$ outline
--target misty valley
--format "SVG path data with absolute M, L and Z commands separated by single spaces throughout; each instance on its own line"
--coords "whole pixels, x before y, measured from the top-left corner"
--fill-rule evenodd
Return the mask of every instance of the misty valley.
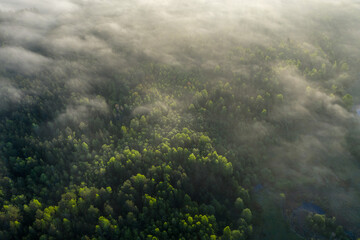
M 252 240 L 360 240 L 360 2 L 355 0 L 322 0 L 286 1 L 244 0 L 202 1 L 146 0 L 100 1 L 74 0 L 54 1 L 0 0 L 0 240 L 49 240 L 64 239 L 103 240 L 107 239 L 150 240 L 173 239 Z

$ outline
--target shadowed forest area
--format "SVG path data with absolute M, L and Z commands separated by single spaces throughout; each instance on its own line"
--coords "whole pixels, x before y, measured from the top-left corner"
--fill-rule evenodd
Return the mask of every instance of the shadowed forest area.
M 222 240 L 311 239 L 355 240 L 360 238 L 360 40 L 360 2 L 355 0 L 253 1 L 244 0 L 202 1 L 148 0 L 100 1 L 74 0 L 54 1 L 1 0 L 0 5 L 0 239 L 43 240 L 68 239 L 96 240 L 113 239 L 218 239 Z

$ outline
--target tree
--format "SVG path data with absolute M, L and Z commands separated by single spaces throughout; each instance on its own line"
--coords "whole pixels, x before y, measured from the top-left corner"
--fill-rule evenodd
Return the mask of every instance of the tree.
M 353 105 L 353 97 L 349 94 L 345 94 L 347 95 L 344 95 L 342 99 L 345 106 L 348 110 L 351 110 Z
M 226 226 L 223 231 L 223 233 L 222 240 L 231 240 L 231 230 L 229 226 Z
M 252 219 L 252 214 L 250 209 L 249 208 L 245 208 L 242 212 L 241 215 L 242 219 L 243 217 L 247 223 L 250 223 Z
M 244 204 L 243 200 L 239 197 L 238 197 L 235 202 L 235 207 L 240 211 L 242 211 L 244 208 Z

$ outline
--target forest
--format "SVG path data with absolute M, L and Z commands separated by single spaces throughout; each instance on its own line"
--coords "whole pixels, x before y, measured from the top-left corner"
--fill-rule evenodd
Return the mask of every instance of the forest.
M 360 240 L 360 2 L 353 0 L 292 0 L 194 1 L 156 0 L 91 1 L 83 0 L 0 0 L 0 240 L 45 240 L 68 239 L 93 240 L 117 239 L 132 240 L 192 239 L 231 240 L 324 240 Z

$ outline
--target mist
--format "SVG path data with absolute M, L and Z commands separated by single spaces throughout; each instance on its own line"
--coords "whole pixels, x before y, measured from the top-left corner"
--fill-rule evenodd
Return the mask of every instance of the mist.
M 211 149 L 226 157 L 236 173 L 231 181 L 238 181 L 255 200 L 254 186 L 261 184 L 270 192 L 286 194 L 285 210 L 291 211 L 305 201 L 320 205 L 328 216 L 335 216 L 339 224 L 356 236 L 360 237 L 360 151 L 358 147 L 360 123 L 355 108 L 360 104 L 359 85 L 360 72 L 360 2 L 355 0 L 272 1 L 258 0 L 193 1 L 189 2 L 144 0 L 122 1 L 96 0 L 35 1 L 1 0 L 0 6 L 0 113 L 4 119 L 3 128 L 11 121 L 24 131 L 16 130 L 1 138 L 3 165 L 11 170 L 0 173 L 16 182 L 17 170 L 13 170 L 8 142 L 19 149 L 19 158 L 36 157 L 47 166 L 60 164 L 66 177 L 58 191 L 44 206 L 56 205 L 69 187 L 85 183 L 95 187 L 106 187 L 104 180 L 91 185 L 107 165 L 99 160 L 99 156 L 112 157 L 105 146 L 112 146 L 114 156 L 128 147 L 141 151 L 158 142 L 172 147 L 177 130 L 188 133 L 183 128 L 208 136 L 207 149 Z M 51 140 L 58 150 L 62 139 L 75 139 L 79 138 L 64 160 L 54 163 L 62 155 L 44 150 Z M 33 197 L 44 198 L 40 190 L 32 192 L 9 190 L 2 205 L 8 204 L 12 196 L 23 194 L 27 204 Z M 94 166 L 94 176 L 77 171 L 75 158 Z M 83 160 L 77 148 L 82 140 L 93 149 Z M 21 140 L 33 143 L 33 139 L 44 142 L 34 149 L 27 149 Z M 190 190 L 187 193 L 201 205 L 210 203 Z M 178 145 L 185 148 L 201 142 L 192 137 Z M 196 175 L 188 180 L 196 190 L 201 178 Z M 201 156 L 205 150 L 199 145 L 194 151 Z M 191 168 L 178 168 L 191 177 Z M 122 140 L 127 133 L 134 134 L 128 141 Z M 28 122 L 21 124 L 21 119 L 31 115 Z M 149 134 L 149 140 L 140 139 L 144 133 Z M 25 181 L 30 181 L 23 173 L 18 175 Z M 270 169 L 271 175 L 263 174 L 264 169 Z M 160 130 L 163 140 L 157 140 Z M 246 203 L 252 211 L 254 204 Z M 207 175 L 206 171 L 198 169 L 201 174 Z M 146 120 L 149 127 L 144 127 Z

